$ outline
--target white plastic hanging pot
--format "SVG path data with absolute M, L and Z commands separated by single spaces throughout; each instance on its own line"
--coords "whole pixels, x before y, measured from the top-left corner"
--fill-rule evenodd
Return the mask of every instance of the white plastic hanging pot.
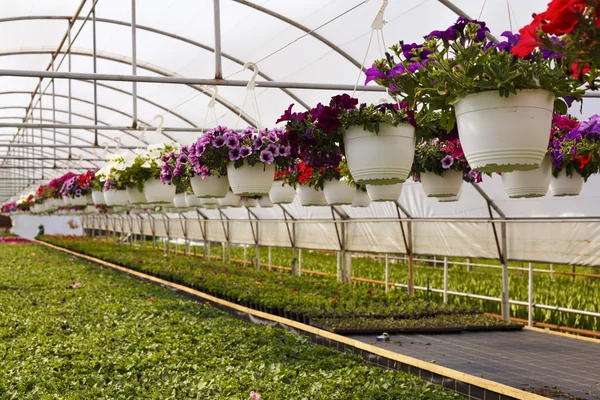
M 295 189 L 291 186 L 280 181 L 274 181 L 271 188 L 269 196 L 273 204 L 291 204 L 293 201 L 296 194 Z
M 345 155 L 351 174 L 356 182 L 360 184 L 381 185 L 388 185 L 404 182 L 409 175 L 413 161 L 415 148 L 415 130 L 413 126 L 407 123 L 402 123 L 395 127 L 390 124 L 380 124 L 380 129 L 378 134 L 363 129 L 359 126 L 350 127 L 344 134 Z
M 401 194 L 403 183 L 396 183 L 398 184 L 382 185 L 373 185 L 367 184 L 366 187 L 368 195 L 371 201 L 376 202 L 393 201 L 397 201 Z
M 242 205 L 247 208 L 252 207 L 257 207 L 258 205 L 258 200 L 253 198 L 246 198 L 242 200 Z
M 92 198 L 95 205 L 106 205 L 105 196 L 104 198 L 104 193 L 100 191 L 92 191 Z
M 216 176 L 208 176 L 203 179 L 201 176 L 194 176 L 190 181 L 194 194 L 198 197 L 203 198 L 221 198 L 225 197 L 229 189 L 229 182 L 227 176 L 218 177 Z
M 87 197 L 85 196 L 80 196 L 78 197 L 74 197 L 70 199 L 72 205 L 75 206 L 86 206 L 87 204 Z
M 487 91 L 468 95 L 456 104 L 455 110 L 460 141 L 469 165 L 474 169 L 483 172 L 506 172 L 532 170 L 540 165 L 546 153 L 551 127 L 553 107 L 555 97 L 553 93 L 539 89 L 518 90 L 516 95 L 501 97 L 497 91 Z
M 112 190 L 104 191 L 105 202 L 107 206 L 125 206 L 128 204 L 128 200 L 126 192 L 123 188 L 122 190 Z
M 231 189 L 234 194 L 245 197 L 254 196 L 261 196 L 269 193 L 274 181 L 274 176 L 275 168 L 274 164 L 270 164 L 258 163 L 253 166 L 245 164 L 241 167 L 236 169 L 231 161 L 227 166 L 227 173 Z
M 185 200 L 188 207 L 191 207 L 198 208 L 202 206 L 202 200 L 195 195 L 193 194 L 186 193 Z
M 174 196 L 173 199 L 174 206 L 177 208 L 187 208 L 186 195 L 185 193 L 179 193 Z
M 265 195 L 258 199 L 258 203 L 260 207 L 265 208 L 272 208 L 273 206 L 273 204 L 269 196 L 270 195 Z
M 65 206 L 69 206 L 73 203 L 71 203 L 71 199 L 69 197 L 65 196 L 63 196 L 62 199 Z
M 95 206 L 91 205 L 87 205 L 85 211 L 86 214 L 94 214 L 96 213 L 96 209 Z
M 139 190 L 136 185 L 132 187 L 126 187 L 126 192 L 128 199 L 129 203 L 133 205 L 143 204 L 148 203 L 148 202 L 143 192 L 139 191 Z
M 349 185 L 346 180 L 342 179 L 343 180 L 333 180 L 325 182 L 323 191 L 328 205 L 350 205 L 353 203 L 356 193 L 356 188 Z
M 456 196 L 454 196 L 438 198 L 438 202 L 443 203 L 456 202 L 460 200 L 460 198 L 462 190 L 462 185 L 461 183 L 461 187 L 458 192 Z
M 434 198 L 442 198 L 455 197 L 461 189 L 463 180 L 463 171 L 445 170 L 442 176 L 436 174 L 432 172 L 423 172 L 420 174 L 421 182 L 423 190 L 427 197 Z
M 576 196 L 580 194 L 584 181 L 582 176 L 576 172 L 573 173 L 572 176 L 567 176 L 565 170 L 561 169 L 556 179 L 553 175 L 550 184 L 550 190 L 553 196 L 558 197 L 572 196 Z
M 54 207 L 56 208 L 63 207 L 65 204 L 62 199 L 58 199 L 54 198 L 50 200 L 54 203 Z M 104 198 L 103 194 L 102 197 L 103 198 Z M 103 193 L 101 192 L 100 192 L 101 194 Z
M 357 190 L 356 193 L 354 200 L 351 206 L 352 207 L 367 207 L 370 205 L 371 201 L 367 192 L 362 190 Z M 378 186 L 381 187 L 381 185 Z
M 149 203 L 172 204 L 172 200 L 176 193 L 176 188 L 174 185 L 170 185 L 164 184 L 158 179 L 153 178 L 145 182 L 144 187 L 143 193 Z
M 228 192 L 224 198 L 218 200 L 218 204 L 222 207 L 242 207 L 241 203 L 240 196 L 235 195 L 232 191 L 228 191 Z
M 549 157 L 545 157 L 539 168 L 527 171 L 516 171 L 502 174 L 502 179 L 505 191 L 510 198 L 533 198 L 546 196 L 551 180 L 551 170 L 552 164 Z
M 219 200 L 221 199 L 210 198 L 206 198 L 208 199 L 201 199 L 203 208 L 210 209 L 216 209 L 219 205 Z
M 298 199 L 302 206 L 324 206 L 328 205 L 323 190 L 317 190 L 313 187 L 304 185 L 299 185 L 297 189 Z

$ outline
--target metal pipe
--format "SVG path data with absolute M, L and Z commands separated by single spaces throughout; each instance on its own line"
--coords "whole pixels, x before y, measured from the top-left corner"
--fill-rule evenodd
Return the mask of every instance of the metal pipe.
M 70 79 L 68 82 L 68 124 L 72 124 L 72 83 Z M 72 72 L 72 65 L 71 54 L 70 49 L 72 44 L 71 37 L 71 33 L 72 23 L 73 22 L 69 21 L 68 34 L 68 41 L 69 41 L 67 54 L 68 56 L 68 72 Z M 68 140 L 70 146 L 72 142 L 72 131 L 71 129 L 68 130 L 69 136 Z M 72 155 L 69 149 L 69 158 Z
M 503 259 L 502 262 L 502 314 L 504 321 L 510 321 L 510 304 L 509 285 L 508 264 L 507 241 L 507 230 L 506 224 L 501 224 L 501 243 Z
M 131 0 L 131 23 L 132 45 L 132 75 L 137 75 L 137 45 L 136 32 L 137 28 L 136 15 L 136 0 Z M 132 85 L 133 119 L 132 126 L 137 127 L 137 83 L 133 81 Z
M 387 254 L 385 254 L 385 292 L 388 293 L 389 291 L 389 255 Z
M 14 122 L 16 123 L 0 123 L 0 128 L 10 127 L 13 128 L 29 128 L 36 129 L 43 128 L 52 129 L 56 128 L 61 129 L 66 129 L 105 130 L 134 131 L 141 132 L 143 129 L 125 126 L 98 125 L 70 124 L 55 124 L 45 123 L 41 124 L 21 123 Z M 168 132 L 203 132 L 203 128 L 190 128 L 168 127 L 163 127 L 162 130 Z M 157 127 L 148 126 L 146 131 L 156 131 Z
M 97 60 L 96 37 L 96 21 L 95 2 L 92 11 L 92 38 L 93 62 L 93 73 L 96 74 L 97 72 Z M 94 81 L 93 91 L 94 111 L 94 125 L 98 126 L 98 118 L 97 95 L 97 81 Z M 95 134 L 94 139 L 94 145 L 98 145 L 98 130 L 96 127 L 94 130 Z
M 247 86 L 248 81 L 240 80 L 207 79 L 164 76 L 159 76 L 104 74 L 95 74 L 71 72 L 23 70 L 18 70 L 0 69 L 0 76 L 24 77 L 87 80 L 156 83 L 196 85 L 206 85 L 243 87 Z M 320 90 L 343 91 L 350 91 L 354 90 L 354 85 L 318 83 L 269 81 L 256 81 L 256 87 L 267 88 L 280 88 L 297 89 Z M 364 86 L 359 91 L 368 92 L 385 92 L 386 88 L 379 86 Z
M 53 120 L 53 124 L 56 124 L 56 112 L 55 91 L 55 82 L 53 78 L 51 82 L 52 86 L 52 106 Z M 54 128 L 53 131 L 53 141 L 55 145 L 57 142 L 57 137 L 56 128 Z M 54 149 L 54 157 L 56 158 L 57 154 L 56 153 L 56 146 Z M 52 69 L 54 72 L 54 64 L 52 61 Z M 40 102 L 42 97 L 43 96 L 40 96 Z M 43 137 L 43 133 L 42 131 L 42 135 Z
M 448 302 L 448 259 L 445 255 L 443 263 L 444 264 L 443 279 L 443 302 L 447 304 Z
M 221 39 L 220 16 L 220 0 L 213 0 L 214 26 L 215 48 L 215 79 L 222 79 L 223 77 L 222 71 L 221 48 Z
M 528 283 L 528 326 L 532 327 L 533 325 L 533 263 L 529 262 Z

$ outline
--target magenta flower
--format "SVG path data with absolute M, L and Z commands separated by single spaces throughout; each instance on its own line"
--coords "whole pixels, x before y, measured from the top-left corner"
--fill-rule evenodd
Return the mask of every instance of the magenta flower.
M 371 81 L 375 80 L 376 79 L 381 79 L 385 78 L 385 76 L 376 65 L 374 65 L 366 70 L 365 71 L 366 79 L 364 84 L 366 85 Z
M 225 138 L 222 136 L 216 136 L 212 141 L 212 145 L 216 148 L 220 148 L 225 145 Z
M 228 154 L 229 158 L 231 161 L 235 161 L 239 160 L 241 156 L 239 148 L 234 148 L 230 150 L 229 150 Z
M 254 400 L 261 400 L 261 396 L 257 393 L 253 391 L 251 391 L 250 396 L 251 399 Z

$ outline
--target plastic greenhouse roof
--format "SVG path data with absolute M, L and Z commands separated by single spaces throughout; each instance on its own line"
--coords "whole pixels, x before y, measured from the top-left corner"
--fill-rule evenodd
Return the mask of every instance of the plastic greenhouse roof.
M 223 76 L 229 79 L 248 80 L 252 73 L 242 69 L 243 62 L 257 62 L 261 73 L 257 80 L 354 85 L 363 57 L 368 65 L 382 54 L 376 39 L 365 57 L 374 18 L 382 1 L 336 0 L 221 0 L 220 19 Z M 118 0 L 20 0 L 3 3 L 0 21 L 0 69 L 46 71 L 68 27 L 69 21 L 83 3 L 79 17 L 72 25 L 71 72 L 93 73 L 93 23 L 85 20 L 96 2 L 97 73 L 131 75 L 132 68 L 131 1 Z M 211 79 L 215 76 L 215 32 L 212 0 L 138 0 L 136 4 L 137 38 L 137 75 L 170 76 Z M 164 114 L 164 126 L 184 129 L 163 133 L 147 132 L 141 137 L 140 132 L 99 129 L 99 143 L 114 152 L 116 136 L 126 146 L 136 146 L 171 139 L 188 144 L 196 139 L 200 132 L 185 132 L 186 128 L 209 128 L 217 124 L 241 128 L 258 117 L 247 102 L 242 120 L 238 122 L 238 113 L 247 92 L 245 87 L 219 87 L 215 119 L 208 111 L 209 95 L 194 85 L 138 83 L 138 121 L 155 125 L 156 114 Z M 51 85 L 40 100 L 39 91 L 33 98 L 34 108 L 26 122 L 26 114 L 39 79 L 0 76 L 0 122 L 69 123 L 69 80 L 55 79 L 54 113 Z M 560 199 L 548 197 L 536 200 L 510 200 L 503 191 L 501 179 L 497 176 L 492 179 L 485 177 L 481 187 L 509 217 L 600 217 L 596 204 L 600 192 L 598 177 L 591 177 L 578 198 Z M 397 41 L 416 42 L 432 30 L 446 27 L 456 20 L 457 15 L 439 0 L 390 0 L 385 12 L 384 39 L 387 46 Z M 512 27 L 515 31 L 529 21 L 532 13 L 544 10 L 547 0 L 512 1 L 500 0 L 451 0 L 453 4 L 472 17 L 485 20 L 496 37 Z M 399 201 L 412 217 L 489 217 L 487 203 L 471 185 L 464 185 L 460 202 L 442 203 L 425 198 L 418 184 L 407 182 Z M 339 91 L 325 90 L 258 88 L 256 92 L 262 124 L 271 126 L 291 102 L 298 108 L 326 101 Z M 132 83 L 98 81 L 98 125 L 131 126 L 133 113 Z M 92 82 L 71 80 L 71 124 L 87 125 L 94 124 L 94 86 Z M 391 204 L 372 204 L 368 209 L 341 208 L 351 218 L 397 217 L 396 207 Z M 73 161 L 57 161 L 60 166 L 94 167 L 102 162 L 77 162 L 77 158 L 103 158 L 105 150 L 72 148 Z M 332 218 L 330 207 L 304 208 L 295 203 L 287 208 L 297 218 Z M 587 118 L 598 109 L 600 98 L 586 98 L 582 107 L 575 103 L 570 112 L 579 118 Z M 28 130 L 29 141 L 51 143 L 55 134 L 52 128 Z M 72 145 L 93 144 L 94 130 L 72 129 Z M 356 92 L 361 102 L 377 102 L 382 93 L 361 91 L 363 76 Z M 8 144 L 20 128 L 0 127 L 0 144 Z M 256 209 L 259 219 L 282 218 L 281 209 Z M 69 71 L 69 58 L 60 53 L 55 63 L 55 71 Z M 69 129 L 57 127 L 57 143 L 68 143 Z M 46 148 L 43 153 L 35 148 L 34 156 L 54 157 L 54 149 Z M 234 218 L 247 218 L 246 210 L 226 210 Z M 66 171 L 47 169 L 43 178 L 48 179 Z M 65 158 L 69 150 L 57 149 L 56 157 Z M 0 177 L 11 177 L 10 170 L 0 169 Z M 0 157 L 7 155 L 8 147 L 0 147 Z M 42 81 L 42 89 L 50 85 L 50 78 Z M 47 160 L 36 165 L 52 166 L 52 161 Z M 509 21 L 507 3 L 513 9 Z M 22 175 L 32 174 L 31 170 L 21 170 Z M 9 192 L 0 192 L 5 200 Z

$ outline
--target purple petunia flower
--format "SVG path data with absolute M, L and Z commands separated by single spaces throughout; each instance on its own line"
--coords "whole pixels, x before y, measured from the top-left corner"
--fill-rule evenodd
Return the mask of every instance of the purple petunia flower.
M 448 169 L 449 168 L 453 165 L 454 161 L 454 158 L 450 155 L 446 155 L 442 160 L 441 162 L 444 169 Z
M 226 146 L 231 149 L 235 149 L 239 147 L 239 141 L 236 135 L 229 135 L 226 140 Z
M 291 150 L 290 146 L 279 145 L 278 148 L 278 154 L 281 156 L 286 157 L 290 155 L 291 151 Z
M 259 149 L 263 146 L 264 142 L 263 138 L 259 136 L 260 137 L 256 137 L 254 141 L 254 150 L 258 150 Z
M 239 148 L 234 148 L 230 150 L 229 150 L 228 154 L 229 158 L 231 161 L 235 161 L 239 160 L 241 156 L 241 152 Z
M 182 153 L 181 153 L 177 159 L 177 163 L 182 164 L 186 164 L 188 161 L 188 159 L 186 155 Z
M 371 81 L 378 79 L 382 79 L 386 77 L 385 76 L 376 65 L 373 65 L 373 66 L 365 70 L 366 79 L 364 84 L 366 85 Z
M 271 164 L 274 160 L 274 156 L 273 153 L 267 150 L 262 150 L 259 156 L 260 161 L 267 164 Z
M 271 152 L 276 156 L 279 155 L 278 148 L 279 150 L 279 146 L 275 144 L 271 143 L 270 143 L 266 146 L 265 150 L 267 150 Z
M 82 193 L 81 189 L 76 189 L 75 191 L 75 195 L 76 197 L 80 197 L 82 194 Z
M 212 145 L 216 148 L 220 148 L 225 145 L 225 138 L 222 136 L 216 136 L 212 141 Z
M 242 146 L 239 150 L 240 152 L 240 156 L 241 158 L 245 158 L 252 154 L 252 150 L 250 147 L 246 146 Z

